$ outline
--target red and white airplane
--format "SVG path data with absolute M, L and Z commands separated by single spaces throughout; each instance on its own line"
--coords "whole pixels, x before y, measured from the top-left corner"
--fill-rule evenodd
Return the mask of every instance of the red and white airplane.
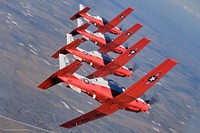
M 90 40 L 99 46 L 101 48 L 98 51 L 102 53 L 107 53 L 111 51 L 115 52 L 120 54 L 124 52 L 128 48 L 123 47 L 122 44 L 126 41 L 139 30 L 142 26 L 142 24 L 139 24 L 139 23 L 133 26 L 124 32 L 116 38 L 113 40 L 107 35 L 105 34 L 104 36 L 103 34 L 98 32 L 96 33 L 94 33 L 85 29 L 90 26 L 89 25 L 88 23 L 83 24 L 81 20 L 79 18 L 77 21 L 79 27 L 70 32 L 70 34 L 72 34 L 74 36 L 78 34 L 81 34 L 86 40 Z
M 130 77 L 132 74 L 132 68 L 128 68 L 124 66 L 128 61 L 129 61 L 147 45 L 150 41 L 148 38 L 144 38 L 139 41 L 128 49 L 122 54 L 117 57 L 118 58 L 113 59 L 107 55 L 105 54 L 103 54 L 97 51 L 94 51 L 88 52 L 82 49 L 77 47 L 83 40 L 81 39 L 77 39 L 74 41 L 73 42 L 73 38 L 70 34 L 66 34 L 68 44 L 59 50 L 54 54 L 53 53 L 52 57 L 57 58 L 59 57 L 59 54 L 65 54 L 70 53 L 75 56 L 74 57 L 80 61 L 84 61 L 89 64 L 96 69 L 98 70 L 87 76 L 87 78 L 100 77 L 105 77 L 110 74 L 113 74 L 117 76 L 126 77 Z
M 85 114 L 67 122 L 59 126 L 67 128 L 71 128 L 91 121 L 111 114 L 115 112 L 120 109 L 135 112 L 145 112 L 149 110 L 150 107 L 148 99 L 146 102 L 139 98 L 144 93 L 162 77 L 172 68 L 177 64 L 177 61 L 169 58 L 154 69 L 138 81 L 126 89 L 123 87 L 119 87 L 116 82 L 114 82 L 100 78 L 88 79 L 82 76 L 75 73 L 74 72 L 80 67 L 82 63 L 78 61 L 76 61 L 69 65 L 58 71 L 52 75 L 46 80 L 37 87 L 45 90 L 50 87 L 55 85 L 61 82 L 67 83 L 68 87 L 74 89 L 78 89 L 90 96 L 102 104 L 102 105 L 95 109 Z
M 104 34 L 104 33 L 109 32 L 115 34 L 121 34 L 122 31 L 123 30 L 117 27 L 116 26 L 128 16 L 133 10 L 133 8 L 128 8 L 116 17 L 113 20 L 109 21 L 102 17 L 98 16 L 91 16 L 91 15 L 86 12 L 88 12 L 90 8 L 88 7 L 84 8 L 84 6 L 80 4 L 79 5 L 80 11 L 70 18 L 71 20 L 75 20 L 76 18 L 83 17 L 86 21 L 90 22 L 95 25 L 98 29 L 96 32 L 100 32 Z

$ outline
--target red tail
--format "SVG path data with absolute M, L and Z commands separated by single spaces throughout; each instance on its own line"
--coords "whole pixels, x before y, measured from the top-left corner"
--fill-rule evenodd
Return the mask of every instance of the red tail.
M 82 63 L 78 61 L 74 61 L 74 62 L 62 69 L 58 71 L 53 74 L 47 79 L 38 86 L 38 88 L 44 89 L 44 90 L 61 82 L 63 81 L 57 77 L 60 76 L 62 76 L 67 77 L 73 74 L 82 64 Z
M 78 33 L 79 35 L 79 31 L 82 31 L 86 29 L 91 25 L 87 23 L 83 24 L 82 26 L 78 27 L 69 33 L 70 34 L 73 36 L 77 35 Z
M 82 16 L 82 14 L 84 14 L 90 10 L 90 9 L 91 8 L 87 7 L 82 10 L 78 12 L 73 16 L 69 19 L 74 20 Z
M 67 49 L 76 49 L 74 48 L 78 47 L 79 44 L 85 40 L 82 39 L 76 39 L 76 40 L 66 45 L 55 53 L 55 54 L 52 55 L 53 58 L 58 58 L 59 56 L 59 54 L 67 54 L 68 53 Z

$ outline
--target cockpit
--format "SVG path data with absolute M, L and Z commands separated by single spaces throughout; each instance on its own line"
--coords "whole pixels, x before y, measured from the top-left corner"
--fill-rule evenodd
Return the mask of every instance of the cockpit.
M 103 19 L 99 16 L 93 16 L 91 17 L 95 18 L 99 20 L 101 20 Z
M 107 44 L 111 42 L 113 40 L 110 38 L 111 37 L 107 35 L 107 34 L 103 35 L 105 36 L 106 42 Z
M 103 17 L 101 17 L 104 25 L 106 25 L 109 21 Z
M 106 54 L 102 54 L 102 57 L 105 65 L 111 62 L 112 60 L 113 62 L 113 58 Z
M 115 91 L 119 94 L 126 90 L 126 88 L 120 85 L 115 81 L 114 80 L 105 78 L 108 82 L 108 84 L 111 89 Z

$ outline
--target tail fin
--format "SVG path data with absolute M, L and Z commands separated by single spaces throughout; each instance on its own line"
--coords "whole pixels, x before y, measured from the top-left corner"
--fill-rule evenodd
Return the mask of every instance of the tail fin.
M 79 11 L 83 10 L 85 7 L 81 4 L 79 4 Z
M 79 31 L 83 31 L 89 27 L 91 25 L 87 23 L 83 24 L 82 26 L 78 27 L 69 33 L 70 34 L 73 36 L 77 35 L 78 33 L 79 35 Z
M 87 13 L 90 9 L 89 7 L 85 7 L 85 8 L 81 10 L 74 15 L 69 19 L 74 20 L 82 16 L 82 15 Z M 82 8 L 82 6 L 79 7 Z
M 76 49 L 76 46 L 77 48 L 80 44 L 81 43 L 85 40 L 82 39 L 76 39 L 76 40 L 66 45 L 51 56 L 54 58 L 58 58 L 59 56 L 59 54 L 65 54 L 69 53 L 68 50 L 69 49 Z
M 60 70 L 68 65 L 69 65 L 69 59 L 66 57 L 67 56 L 63 54 L 59 54 L 59 66 Z
M 77 21 L 77 27 L 79 27 L 83 25 L 83 21 L 82 20 L 78 18 Z
M 43 82 L 37 87 L 45 90 L 46 90 L 46 89 L 59 83 L 63 81 L 59 78 L 59 76 L 62 77 L 68 77 L 72 75 L 82 64 L 82 63 L 78 61 L 74 61 L 74 62 L 62 69 L 56 72 Z
M 71 34 L 67 33 L 66 34 L 66 40 L 67 44 L 69 44 L 74 41 L 74 38 Z

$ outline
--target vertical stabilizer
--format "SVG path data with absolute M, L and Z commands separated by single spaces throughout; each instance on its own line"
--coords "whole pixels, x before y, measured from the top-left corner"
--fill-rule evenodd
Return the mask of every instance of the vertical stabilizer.
M 79 11 L 83 10 L 85 7 L 81 4 L 79 4 Z
M 66 40 L 67 44 L 69 44 L 74 41 L 74 38 L 71 34 L 67 33 L 66 34 Z
M 79 18 L 77 20 L 77 27 L 79 27 L 83 25 L 83 21 Z
M 67 66 L 68 64 L 69 66 L 69 59 L 65 56 L 67 55 L 61 54 L 59 54 L 59 68 L 61 69 Z

